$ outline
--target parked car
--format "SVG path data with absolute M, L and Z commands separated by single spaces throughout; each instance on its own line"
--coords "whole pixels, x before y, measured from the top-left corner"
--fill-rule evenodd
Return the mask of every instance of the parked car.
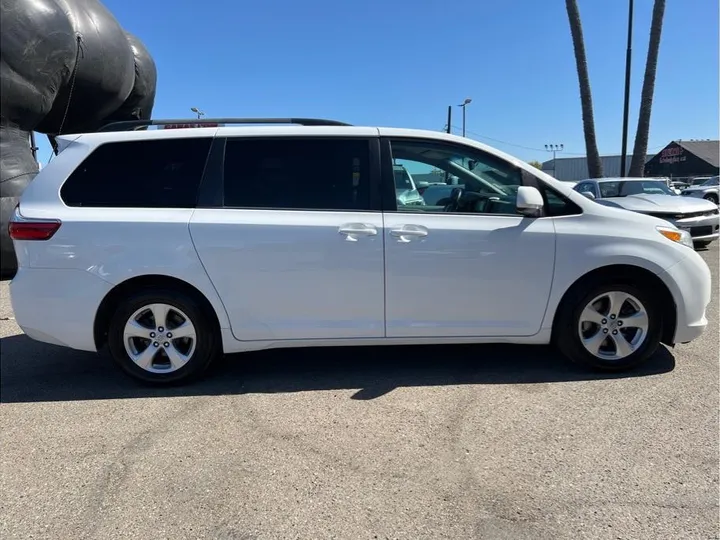
M 403 166 L 395 165 L 393 169 L 396 193 L 398 204 L 405 205 L 424 205 L 425 201 L 416 186 L 411 175 Z
M 690 199 L 679 196 L 661 180 L 645 178 L 601 178 L 581 181 L 574 189 L 601 204 L 624 209 L 664 219 L 679 228 L 689 232 L 696 246 L 705 246 L 720 237 L 720 218 L 718 207 L 709 201 L 698 199 Z
M 443 186 L 448 185 L 453 182 L 451 178 L 448 178 L 447 181 L 439 180 L 435 181 L 431 181 L 419 179 L 417 176 L 412 176 L 413 180 L 419 193 L 424 196 L 424 193 L 427 188 L 434 186 Z
M 709 176 L 696 176 L 698 177 L 694 177 L 690 178 L 690 184 L 691 186 L 695 186 L 703 184 L 715 177 Z
M 59 136 L 61 152 L 41 171 L 23 194 L 9 227 L 20 265 L 9 289 L 17 323 L 30 338 L 85 351 L 108 349 L 111 357 L 131 376 L 150 383 L 172 383 L 198 377 L 218 354 L 273 348 L 333 346 L 474 343 L 555 344 L 569 359 L 604 370 L 626 370 L 649 358 L 659 345 L 691 342 L 704 332 L 711 293 L 710 269 L 693 249 L 690 233 L 658 218 L 597 204 L 527 163 L 470 139 L 432 131 L 350 126 L 334 121 L 311 119 L 215 119 L 223 128 L 144 129 L 165 121 L 138 121 L 108 125 L 99 132 Z M 443 206 L 403 205 L 396 195 L 394 159 L 416 162 L 460 179 Z
M 716 176 L 709 178 L 702 183 L 685 188 L 681 193 L 683 196 L 696 197 L 705 199 L 712 202 L 717 205 L 720 200 L 720 176 Z

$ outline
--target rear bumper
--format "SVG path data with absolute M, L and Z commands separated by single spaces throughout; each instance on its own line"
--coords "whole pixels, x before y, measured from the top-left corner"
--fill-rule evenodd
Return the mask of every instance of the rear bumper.
M 101 301 L 112 288 L 111 284 L 83 270 L 65 269 L 39 269 L 20 267 L 10 286 L 11 301 L 16 321 L 20 328 L 31 338 L 40 341 L 86 351 L 96 351 L 94 336 L 94 319 Z
M 673 343 L 687 343 L 699 337 L 704 331 L 707 326 L 706 309 L 710 302 L 712 285 L 710 269 L 700 255 L 688 249 L 689 253 L 687 257 L 664 272 L 658 275 L 668 287 L 673 297 L 676 307 L 676 326 Z

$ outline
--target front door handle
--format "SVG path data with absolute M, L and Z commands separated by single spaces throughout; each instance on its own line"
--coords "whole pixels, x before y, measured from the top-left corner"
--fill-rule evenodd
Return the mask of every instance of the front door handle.
M 404 243 L 410 242 L 410 241 L 428 236 L 429 232 L 427 228 L 419 225 L 403 225 L 402 227 L 396 228 L 390 230 L 390 234 L 395 237 L 397 237 L 399 242 Z
M 347 241 L 356 242 L 360 236 L 374 236 L 378 234 L 377 228 L 370 224 L 356 223 L 349 223 L 340 226 L 338 230 L 339 234 L 345 235 Z

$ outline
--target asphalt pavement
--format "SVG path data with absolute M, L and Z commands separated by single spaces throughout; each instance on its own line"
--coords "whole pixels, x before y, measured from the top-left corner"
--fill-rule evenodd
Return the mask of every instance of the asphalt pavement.
M 549 348 L 508 346 L 404 347 L 270 351 L 226 357 L 197 385 L 166 390 L 141 387 L 118 371 L 106 357 L 35 343 L 24 336 L 13 320 L 6 281 L 0 285 L 1 539 L 207 539 L 230 540 L 301 539 L 710 539 L 719 537 L 719 384 L 718 242 L 702 253 L 712 268 L 715 291 L 708 315 L 710 327 L 697 342 L 662 350 L 639 370 L 619 375 L 600 375 L 572 365 Z

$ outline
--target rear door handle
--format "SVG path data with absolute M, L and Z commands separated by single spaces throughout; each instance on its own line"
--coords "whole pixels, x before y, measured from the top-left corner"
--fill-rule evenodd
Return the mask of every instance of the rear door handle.
M 340 226 L 338 230 L 339 234 L 345 235 L 347 241 L 358 241 L 358 237 L 365 236 L 376 236 L 378 233 L 377 228 L 370 224 L 356 223 L 349 223 Z
M 414 239 L 423 238 L 428 236 L 429 232 L 427 228 L 419 225 L 403 225 L 402 227 L 396 228 L 390 230 L 390 234 L 395 237 L 397 237 L 399 242 L 406 243 L 411 241 Z

